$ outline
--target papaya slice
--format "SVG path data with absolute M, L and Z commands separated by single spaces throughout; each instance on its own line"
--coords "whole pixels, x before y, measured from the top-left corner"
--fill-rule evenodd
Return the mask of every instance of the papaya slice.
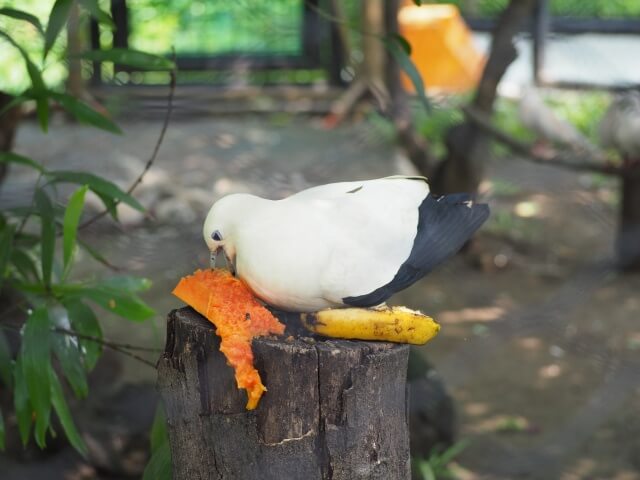
M 276 319 L 264 306 L 259 303 L 244 283 L 225 270 L 209 269 L 207 270 L 198 270 L 191 275 L 182 278 L 172 293 L 181 300 L 207 318 L 216 328 L 216 333 L 221 339 L 220 351 L 224 354 L 229 364 L 234 368 L 237 387 L 247 391 L 248 397 L 246 408 L 251 410 L 256 408 L 262 395 L 266 390 L 257 371 L 253 365 L 253 353 L 251 347 L 253 337 L 284 333 L 285 326 Z

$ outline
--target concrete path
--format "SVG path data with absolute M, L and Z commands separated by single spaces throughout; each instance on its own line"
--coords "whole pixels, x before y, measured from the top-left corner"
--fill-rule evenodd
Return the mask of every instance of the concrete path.
M 640 85 L 640 35 L 608 35 L 598 34 L 564 35 L 554 34 L 547 40 L 544 73 L 548 81 L 582 82 L 607 86 Z M 521 35 L 516 43 L 519 54 L 518 58 L 509 68 L 501 84 L 502 94 L 517 94 L 518 87 L 532 83 L 532 42 L 529 35 Z M 478 47 L 486 53 L 489 49 L 491 38 L 488 33 L 475 33 L 474 38 Z

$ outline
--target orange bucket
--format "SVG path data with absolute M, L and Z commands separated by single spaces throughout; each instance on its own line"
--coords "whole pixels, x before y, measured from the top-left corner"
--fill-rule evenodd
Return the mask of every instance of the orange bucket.
M 412 5 L 404 6 L 399 10 L 398 19 L 400 33 L 408 40 L 412 47 L 411 58 L 423 78 L 427 90 L 436 92 L 459 93 L 475 88 L 482 72 L 485 61 L 484 55 L 479 52 L 473 43 L 472 35 L 456 7 L 448 4 L 433 4 L 418 6 Z M 403 84 L 408 91 L 416 91 L 409 78 L 403 74 Z

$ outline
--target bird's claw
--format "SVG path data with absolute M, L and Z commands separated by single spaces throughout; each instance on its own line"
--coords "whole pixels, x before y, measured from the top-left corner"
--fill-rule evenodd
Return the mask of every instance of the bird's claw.
M 388 304 L 387 306 L 386 302 L 381 303 L 381 304 L 371 307 L 372 310 L 380 311 L 384 311 L 389 309 Z

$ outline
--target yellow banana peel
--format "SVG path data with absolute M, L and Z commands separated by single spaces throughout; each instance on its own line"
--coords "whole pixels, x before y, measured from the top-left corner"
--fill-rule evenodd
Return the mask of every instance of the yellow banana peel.
M 316 334 L 334 338 L 384 341 L 420 345 L 424 344 L 436 336 L 441 326 L 430 317 L 419 312 L 411 310 L 405 307 L 384 307 L 382 308 L 360 308 L 328 309 L 310 313 L 301 314 L 302 323 L 308 330 Z

